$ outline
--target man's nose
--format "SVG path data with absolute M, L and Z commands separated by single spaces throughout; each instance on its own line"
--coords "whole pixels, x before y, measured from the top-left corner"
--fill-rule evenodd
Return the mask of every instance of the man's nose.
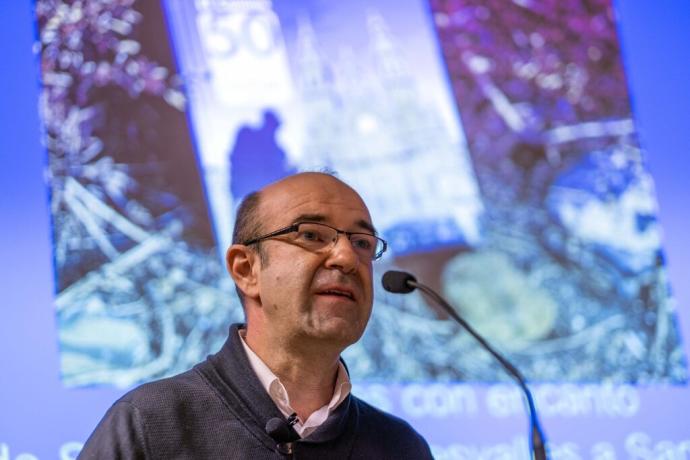
M 360 262 L 359 257 L 346 234 L 338 234 L 332 248 L 326 261 L 326 266 L 329 268 L 336 268 L 345 273 L 350 273 L 355 270 Z

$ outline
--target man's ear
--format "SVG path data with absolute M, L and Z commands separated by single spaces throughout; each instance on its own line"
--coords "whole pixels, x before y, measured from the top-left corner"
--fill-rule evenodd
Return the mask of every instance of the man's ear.
M 226 252 L 226 267 L 230 275 L 233 279 L 237 287 L 243 292 L 246 297 L 255 298 L 259 298 L 258 274 L 260 261 L 259 254 L 255 251 L 244 245 L 235 244 L 230 246 Z

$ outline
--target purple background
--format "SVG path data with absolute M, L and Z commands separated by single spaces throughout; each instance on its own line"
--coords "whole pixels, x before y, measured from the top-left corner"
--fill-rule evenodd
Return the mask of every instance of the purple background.
M 54 282 L 51 257 L 48 203 L 43 177 L 47 157 L 41 145 L 38 112 L 38 58 L 31 52 L 35 31 L 30 1 L 5 1 L 0 8 L 3 55 L 0 82 L 3 92 L 0 118 L 0 253 L 4 262 L 0 266 L 0 279 L 5 298 L 0 328 L 0 458 L 15 458 L 22 453 L 30 453 L 39 458 L 59 458 L 60 446 L 71 441 L 83 442 L 107 408 L 122 392 L 114 389 L 63 389 L 59 379 L 57 340 L 53 307 Z M 656 181 L 662 227 L 672 286 L 677 300 L 686 353 L 690 350 L 687 340 L 690 335 L 690 292 L 686 272 L 690 264 L 690 242 L 686 228 L 690 220 L 687 180 L 690 163 L 690 7 L 682 0 L 658 4 L 628 1 L 616 1 L 622 46 L 635 116 L 650 170 Z M 690 387 L 651 387 L 639 389 L 641 408 L 635 418 L 581 417 L 577 418 L 545 417 L 543 422 L 551 440 L 556 446 L 572 440 L 579 444 L 578 455 L 589 459 L 588 449 L 596 442 L 609 441 L 615 446 L 618 456 L 624 458 L 623 439 L 631 432 L 644 431 L 652 437 L 651 447 L 660 440 L 690 441 Z M 525 424 L 522 414 L 501 419 L 487 419 L 480 410 L 476 416 L 453 416 L 446 418 L 409 419 L 433 443 L 510 443 L 514 435 L 524 435 Z M 476 390 L 480 402 L 487 389 L 479 386 Z M 393 387 L 392 396 L 401 390 Z

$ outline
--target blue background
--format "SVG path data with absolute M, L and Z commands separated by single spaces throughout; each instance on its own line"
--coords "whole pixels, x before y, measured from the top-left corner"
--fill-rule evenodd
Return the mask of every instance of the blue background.
M 122 392 L 114 389 L 63 389 L 59 379 L 58 348 L 53 307 L 54 292 L 47 190 L 43 178 L 47 155 L 40 143 L 40 127 L 38 113 L 38 58 L 32 51 L 35 34 L 31 2 L 3 0 L 0 9 L 2 54 L 0 80 L 2 99 L 0 114 L 0 279 L 3 296 L 0 332 L 0 458 L 14 458 L 25 451 L 41 458 L 56 458 L 61 445 L 69 441 L 83 442 L 107 408 Z M 690 169 L 690 5 L 684 0 L 660 3 L 628 0 L 615 3 L 635 116 L 649 167 L 655 180 L 671 282 L 680 312 L 681 329 L 685 340 L 690 336 L 690 291 L 686 271 L 690 264 L 690 239 L 687 232 L 690 216 L 688 177 Z M 649 409 L 643 412 L 659 419 L 655 424 L 666 434 L 677 440 L 679 435 L 690 439 L 690 416 L 681 408 L 690 406 L 690 388 L 668 389 L 668 401 L 657 410 Z M 677 412 L 669 414 L 667 409 L 677 407 Z

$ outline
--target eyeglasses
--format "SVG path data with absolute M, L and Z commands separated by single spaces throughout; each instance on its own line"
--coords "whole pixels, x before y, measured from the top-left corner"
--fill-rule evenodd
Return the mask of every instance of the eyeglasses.
M 380 258 L 387 248 L 387 242 L 372 234 L 360 232 L 350 232 L 337 229 L 326 224 L 314 222 L 299 222 L 289 226 L 241 243 L 246 246 L 254 244 L 263 240 L 283 235 L 288 235 L 289 241 L 310 251 L 317 252 L 334 247 L 340 234 L 346 235 L 361 261 L 370 262 Z

